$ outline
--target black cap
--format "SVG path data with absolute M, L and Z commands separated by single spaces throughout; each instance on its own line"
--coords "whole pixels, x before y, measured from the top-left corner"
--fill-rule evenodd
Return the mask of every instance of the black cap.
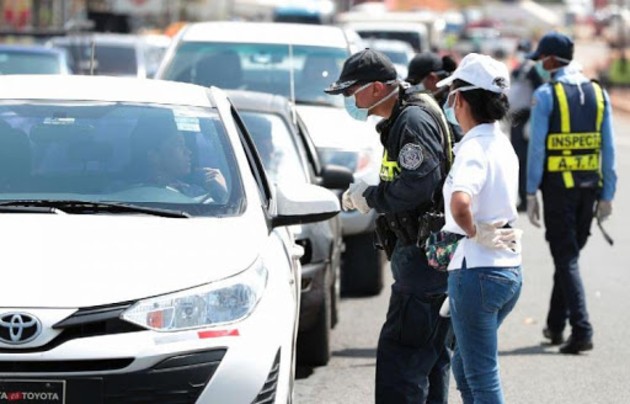
M 556 56 L 569 61 L 573 59 L 574 44 L 572 40 L 567 36 L 558 32 L 550 32 L 543 36 L 539 42 L 536 51 L 528 55 L 528 59 L 538 60 L 541 55 L 551 56 L 550 55 Z
M 380 52 L 369 48 L 351 55 L 345 62 L 342 71 L 338 80 L 323 91 L 329 94 L 338 94 L 357 83 L 365 83 L 378 81 L 383 82 L 391 81 L 397 79 L 397 72 L 392 62 L 387 56 Z
M 417 54 L 409 63 L 406 81 L 419 82 L 432 72 L 439 72 L 444 70 L 442 59 L 436 53 L 425 53 Z

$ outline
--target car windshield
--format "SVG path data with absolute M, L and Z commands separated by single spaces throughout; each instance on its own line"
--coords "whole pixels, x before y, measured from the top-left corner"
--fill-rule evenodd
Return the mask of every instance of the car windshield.
M 300 155 L 292 136 L 286 123 L 281 117 L 270 113 L 242 112 L 241 115 L 250 133 L 253 138 L 257 149 L 269 178 L 274 183 L 286 184 L 303 183 L 307 182 L 307 174 L 303 166 L 300 161 Z
M 119 76 L 136 76 L 138 71 L 138 66 L 136 52 L 135 48 L 131 46 L 100 44 L 96 43 L 94 47 L 94 52 L 95 64 L 94 68 L 95 74 Z M 76 43 L 55 45 L 66 50 L 73 72 L 80 74 L 90 74 L 91 66 L 91 54 L 92 50 L 90 41 L 86 38 L 80 40 Z
M 57 56 L 50 54 L 41 54 L 26 52 L 6 52 L 0 51 L 0 74 L 61 74 L 61 64 L 60 60 Z
M 235 215 L 240 212 L 244 197 L 236 162 L 222 122 L 215 109 L 205 108 L 105 102 L 46 102 L 21 100 L 0 102 L 0 204 L 16 201 L 53 201 L 114 202 L 181 211 L 193 216 Z
M 293 74 L 296 102 L 300 103 L 329 105 L 343 107 L 343 98 L 326 94 L 323 90 L 338 79 L 343 64 L 348 55 L 348 50 L 341 48 L 306 46 L 295 46 L 268 44 L 182 42 L 178 47 L 172 61 L 161 78 L 171 80 L 196 83 L 205 86 L 215 86 L 226 89 L 239 89 L 264 92 L 291 97 L 291 70 Z

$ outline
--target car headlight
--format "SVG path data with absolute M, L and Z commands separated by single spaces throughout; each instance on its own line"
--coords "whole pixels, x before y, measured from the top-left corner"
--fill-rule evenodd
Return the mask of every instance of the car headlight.
M 259 260 L 252 267 L 232 277 L 208 284 L 166 295 L 140 300 L 120 315 L 122 319 L 140 326 L 157 331 L 178 331 L 237 322 L 245 318 L 253 311 L 260 300 L 266 285 L 268 275 L 267 270 Z

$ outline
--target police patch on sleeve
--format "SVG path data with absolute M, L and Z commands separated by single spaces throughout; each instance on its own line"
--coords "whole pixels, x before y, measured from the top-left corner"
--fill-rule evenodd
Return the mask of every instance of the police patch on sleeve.
M 412 143 L 406 143 L 402 148 L 399 153 L 399 158 L 398 156 L 399 164 L 404 168 L 410 170 L 414 170 L 418 168 L 423 163 L 423 158 L 422 149 L 420 145 Z

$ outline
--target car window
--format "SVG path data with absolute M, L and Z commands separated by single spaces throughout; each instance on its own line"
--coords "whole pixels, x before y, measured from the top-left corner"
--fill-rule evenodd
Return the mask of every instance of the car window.
M 94 48 L 95 68 L 95 74 L 121 76 L 136 76 L 138 71 L 138 65 L 136 51 L 133 46 L 113 45 L 106 45 L 97 43 Z M 58 45 L 54 45 L 65 49 L 73 71 L 79 74 L 90 74 L 91 62 L 91 54 L 92 50 L 90 41 L 87 38 L 76 43 Z
M 0 74 L 61 74 L 61 63 L 60 58 L 54 55 L 46 54 L 25 53 L 15 52 L 0 52 Z
M 7 200 L 78 200 L 92 202 L 125 202 L 181 210 L 193 215 L 226 215 L 239 213 L 244 197 L 237 165 L 222 122 L 215 109 L 142 104 L 90 102 L 79 103 L 6 101 L 0 104 L 0 202 Z
M 287 45 L 223 43 L 182 42 L 177 48 L 173 57 L 161 78 L 229 89 L 241 89 L 271 93 L 291 97 L 291 70 L 293 74 L 296 102 L 311 103 L 343 107 L 343 98 L 326 94 L 323 90 L 338 79 L 344 62 L 348 55 L 348 49 L 310 46 L 293 46 L 291 50 Z
M 281 117 L 270 113 L 246 112 L 241 111 L 241 116 L 253 139 L 268 176 L 271 182 L 280 184 L 303 183 L 308 182 L 308 176 L 303 165 L 300 160 L 300 152 L 286 123 Z

